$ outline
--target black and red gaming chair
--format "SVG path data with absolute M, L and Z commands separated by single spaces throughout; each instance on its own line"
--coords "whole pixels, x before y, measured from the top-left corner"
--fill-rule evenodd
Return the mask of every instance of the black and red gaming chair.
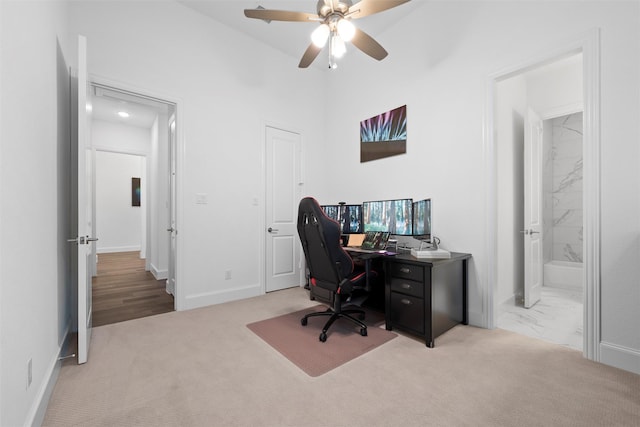
M 345 318 L 358 325 L 362 336 L 367 336 L 367 327 L 363 322 L 365 314 L 362 309 L 342 309 L 354 292 L 366 290 L 363 284 L 366 282 L 365 272 L 355 272 L 353 261 L 340 244 L 341 233 L 339 224 L 327 216 L 314 198 L 308 197 L 301 200 L 298 213 L 297 228 L 304 252 L 308 269 L 310 274 L 310 286 L 316 286 L 332 292 L 332 303 L 330 308 L 323 312 L 316 312 L 305 315 L 301 320 L 301 324 L 305 326 L 309 317 L 322 316 L 330 316 L 319 337 L 320 341 L 325 342 L 327 338 L 327 332 L 331 325 L 339 318 Z M 358 314 L 358 319 L 351 315 Z

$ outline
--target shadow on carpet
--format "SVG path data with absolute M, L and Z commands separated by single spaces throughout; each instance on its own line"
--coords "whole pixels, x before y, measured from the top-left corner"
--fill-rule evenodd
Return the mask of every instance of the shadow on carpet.
M 327 333 L 327 342 L 319 342 L 319 336 L 328 318 L 323 316 L 309 319 L 307 326 L 302 326 L 300 320 L 307 313 L 318 311 L 325 311 L 326 307 L 320 305 L 314 307 L 256 322 L 247 325 L 248 328 L 310 376 L 317 377 L 384 344 L 398 335 L 379 326 L 384 324 L 384 318 L 382 314 L 366 310 L 366 317 L 364 321 L 367 326 L 368 335 L 364 337 L 359 334 L 360 328 L 348 320 L 340 319 L 333 324 Z

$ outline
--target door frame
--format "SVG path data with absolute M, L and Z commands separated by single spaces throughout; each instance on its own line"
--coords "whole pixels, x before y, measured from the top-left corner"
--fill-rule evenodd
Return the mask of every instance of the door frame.
M 487 86 L 483 139 L 484 151 L 486 198 L 485 214 L 486 222 L 485 226 L 487 261 L 483 297 L 483 311 L 487 327 L 491 329 L 496 328 L 496 311 L 494 298 L 495 282 L 497 275 L 497 205 L 496 182 L 497 163 L 495 159 L 496 151 L 495 118 L 495 94 L 496 84 L 500 81 L 569 55 L 582 52 L 583 56 L 583 78 L 584 102 L 583 125 L 584 130 L 583 147 L 583 160 L 584 164 L 583 183 L 584 240 L 583 271 L 584 307 L 583 336 L 583 356 L 591 360 L 600 361 L 600 342 L 601 338 L 600 321 L 600 227 L 601 223 L 600 214 L 601 198 L 600 178 L 601 174 L 599 153 L 601 145 L 600 128 L 600 30 L 595 28 L 563 46 L 538 57 L 494 73 L 489 76 Z
M 261 158 L 261 178 L 263 181 L 262 196 L 262 214 L 260 220 L 260 267 L 260 284 L 261 294 L 266 294 L 266 286 L 267 282 L 266 273 L 266 223 L 267 213 L 266 209 L 267 187 L 266 183 L 267 163 L 266 137 L 267 133 L 267 128 L 273 128 L 299 135 L 300 139 L 300 179 L 298 195 L 301 196 L 305 183 L 304 139 L 302 131 L 292 126 L 287 126 L 274 122 L 266 121 L 262 123 L 260 130 Z M 305 273 L 304 256 L 302 253 L 302 248 L 299 244 L 297 257 L 300 261 L 300 279 L 301 286 L 303 286 Z M 256 205 L 261 201 L 254 199 L 253 203 Z
M 185 149 L 183 125 L 182 99 L 178 97 L 155 90 L 151 90 L 137 86 L 90 73 L 89 78 L 90 83 L 137 96 L 149 98 L 161 102 L 175 105 L 176 139 L 176 194 L 173 202 L 175 206 L 176 218 L 176 230 L 182 229 L 183 208 L 182 173 L 184 169 Z M 186 294 L 179 284 L 182 283 L 182 264 L 183 243 L 176 231 L 176 244 L 175 253 L 168 255 L 175 257 L 176 276 L 174 294 L 174 311 L 187 310 Z

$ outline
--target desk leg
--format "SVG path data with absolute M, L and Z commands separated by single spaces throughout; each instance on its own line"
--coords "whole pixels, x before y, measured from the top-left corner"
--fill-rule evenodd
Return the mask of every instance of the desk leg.
M 387 262 L 384 262 L 383 267 L 384 280 L 385 294 L 384 302 L 385 308 L 384 307 L 385 317 L 385 330 L 392 331 L 390 310 L 391 306 L 391 289 L 388 270 L 389 266 Z
M 367 291 L 371 292 L 370 281 L 371 263 L 371 259 L 366 257 L 365 262 L 365 284 Z

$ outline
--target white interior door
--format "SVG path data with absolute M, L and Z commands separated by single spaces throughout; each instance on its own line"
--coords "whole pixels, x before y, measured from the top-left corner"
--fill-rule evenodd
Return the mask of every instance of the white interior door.
M 75 207 L 73 229 L 77 231 L 76 237 L 70 240 L 75 241 L 77 248 L 77 263 L 73 262 L 77 272 L 77 301 L 78 357 L 78 364 L 87 362 L 91 335 L 92 315 L 92 282 L 93 266 L 95 262 L 95 244 L 96 238 L 92 237 L 93 227 L 92 185 L 93 179 L 92 169 L 93 163 L 93 153 L 90 142 L 90 120 L 91 104 L 87 73 L 87 58 L 86 37 L 78 36 L 78 63 L 75 72 L 77 86 L 72 87 L 77 96 L 73 97 L 75 103 L 74 108 L 76 114 L 71 114 L 77 121 L 74 126 L 74 155 L 77 165 L 72 172 L 72 184 L 75 194 L 74 201 Z
M 177 235 L 176 226 L 176 155 L 177 151 L 176 146 L 176 127 L 175 114 L 169 120 L 169 151 L 170 149 L 169 162 L 170 168 L 169 175 L 170 179 L 169 186 L 169 227 L 166 229 L 169 233 L 169 250 L 168 277 L 166 283 L 166 292 L 175 296 L 176 278 L 176 239 Z
M 525 257 L 524 268 L 524 307 L 528 309 L 540 300 L 543 274 L 542 213 L 542 175 L 543 123 L 540 117 L 530 108 L 525 119 L 524 156 L 524 228 L 524 253 Z
M 297 213 L 300 196 L 299 191 L 301 180 L 301 139 L 299 134 L 270 127 L 266 127 L 266 195 L 265 199 L 266 219 L 265 259 L 266 281 L 265 288 L 268 292 L 301 285 L 302 270 L 300 245 L 297 235 Z

